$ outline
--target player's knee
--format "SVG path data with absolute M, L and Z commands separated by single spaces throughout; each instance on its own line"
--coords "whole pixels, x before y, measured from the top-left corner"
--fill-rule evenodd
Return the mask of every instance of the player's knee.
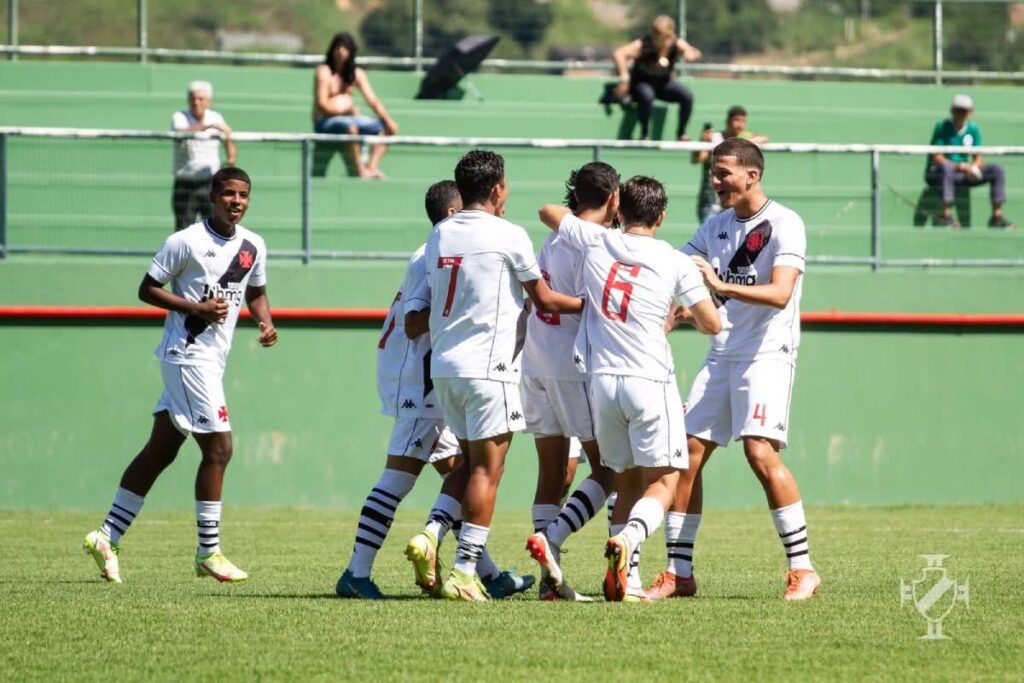
M 212 443 L 206 451 L 203 456 L 204 461 L 222 469 L 226 468 L 232 457 L 233 453 L 233 446 L 230 440 L 217 440 Z
M 744 453 L 749 465 L 756 475 L 761 479 L 765 479 L 769 477 L 771 472 L 778 463 L 778 453 L 768 441 L 757 439 L 744 439 Z

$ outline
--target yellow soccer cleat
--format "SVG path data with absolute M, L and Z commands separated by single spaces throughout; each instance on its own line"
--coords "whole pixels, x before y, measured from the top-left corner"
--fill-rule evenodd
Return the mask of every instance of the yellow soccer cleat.
M 408 542 L 405 552 L 406 557 L 413 565 L 415 576 L 415 582 L 426 594 L 431 595 L 435 594 L 440 586 L 439 573 L 439 563 L 437 555 L 437 539 L 431 534 L 425 531 L 416 535 Z
M 111 542 L 107 536 L 99 531 L 93 531 L 86 535 L 83 544 L 83 550 L 94 559 L 101 572 L 101 578 L 109 582 L 121 584 L 122 580 L 120 576 L 118 556 L 119 546 Z
M 453 568 L 442 585 L 439 593 L 439 597 L 450 600 L 457 600 L 473 602 L 489 600 L 486 590 L 476 574 L 470 575 Z
M 223 583 L 235 583 L 242 582 L 248 579 L 248 574 L 236 566 L 219 551 L 211 554 L 195 557 L 195 568 L 197 577 L 203 577 L 210 576 Z

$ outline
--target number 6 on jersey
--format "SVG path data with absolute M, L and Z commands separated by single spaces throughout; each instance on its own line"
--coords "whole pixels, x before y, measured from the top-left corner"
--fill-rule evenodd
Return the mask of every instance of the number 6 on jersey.
M 602 311 L 607 318 L 622 322 L 626 321 L 628 313 L 628 308 L 633 289 L 633 284 L 625 281 L 616 280 L 621 269 L 625 269 L 629 276 L 634 278 L 638 276 L 641 268 L 638 264 L 631 266 L 620 262 L 615 262 L 610 270 L 603 289 L 602 304 Z M 622 291 L 621 300 L 617 310 L 610 310 L 608 305 L 612 302 L 612 289 Z

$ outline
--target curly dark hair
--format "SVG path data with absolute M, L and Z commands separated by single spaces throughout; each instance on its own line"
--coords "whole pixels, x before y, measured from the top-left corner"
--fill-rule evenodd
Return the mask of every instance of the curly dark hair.
M 470 150 L 457 164 L 454 174 L 456 183 L 464 205 L 486 200 L 494 186 L 503 182 L 505 178 L 504 159 L 499 154 L 485 150 Z
M 334 35 L 326 52 L 324 62 L 330 69 L 333 74 L 340 74 L 344 86 L 352 85 L 355 81 L 356 56 L 358 48 L 354 38 L 350 32 L 339 32 Z M 336 51 L 341 44 L 349 51 L 349 58 L 341 65 L 336 65 Z

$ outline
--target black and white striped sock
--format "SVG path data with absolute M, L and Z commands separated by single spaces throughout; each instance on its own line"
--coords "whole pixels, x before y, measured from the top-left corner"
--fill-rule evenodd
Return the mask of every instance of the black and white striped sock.
M 456 552 L 454 568 L 459 571 L 471 576 L 476 572 L 477 562 L 484 553 L 490 528 L 465 522 L 459 535 L 458 546 Z
M 551 543 L 559 548 L 571 534 L 578 531 L 602 509 L 606 496 L 604 489 L 593 479 L 588 478 L 583 480 L 571 496 L 556 518 L 545 531 L 545 535 Z
M 434 536 L 439 544 L 447 533 L 458 522 L 462 519 L 461 503 L 443 492 L 438 497 L 430 513 L 424 530 Z
M 195 500 L 195 509 L 197 524 L 197 556 L 207 556 L 220 550 L 220 524 L 222 508 L 222 501 L 203 501 Z
M 702 515 L 672 512 L 668 512 L 665 519 L 665 534 L 668 563 L 667 570 L 680 577 L 692 577 L 693 568 L 692 564 L 695 541 Z
M 112 543 L 118 544 L 122 536 L 128 529 L 141 510 L 145 498 L 119 486 L 116 493 L 110 509 L 100 529 L 101 532 L 109 537 Z
M 365 499 L 358 521 L 352 555 L 348 568 L 354 577 L 361 578 L 370 576 L 375 558 L 387 535 L 399 504 L 412 489 L 418 477 L 410 473 L 389 469 L 385 469 L 380 478 Z
M 610 536 L 616 535 L 612 530 L 613 511 L 617 500 L 617 492 L 612 492 L 608 497 L 606 502 L 607 512 L 607 522 Z
M 561 509 L 558 505 L 552 504 L 533 504 L 531 508 L 531 513 L 534 531 L 541 532 L 545 530 L 549 525 L 558 515 Z
M 771 511 L 773 522 L 778 533 L 787 557 L 789 569 L 813 569 L 809 555 L 808 534 L 802 500 L 795 503 Z

